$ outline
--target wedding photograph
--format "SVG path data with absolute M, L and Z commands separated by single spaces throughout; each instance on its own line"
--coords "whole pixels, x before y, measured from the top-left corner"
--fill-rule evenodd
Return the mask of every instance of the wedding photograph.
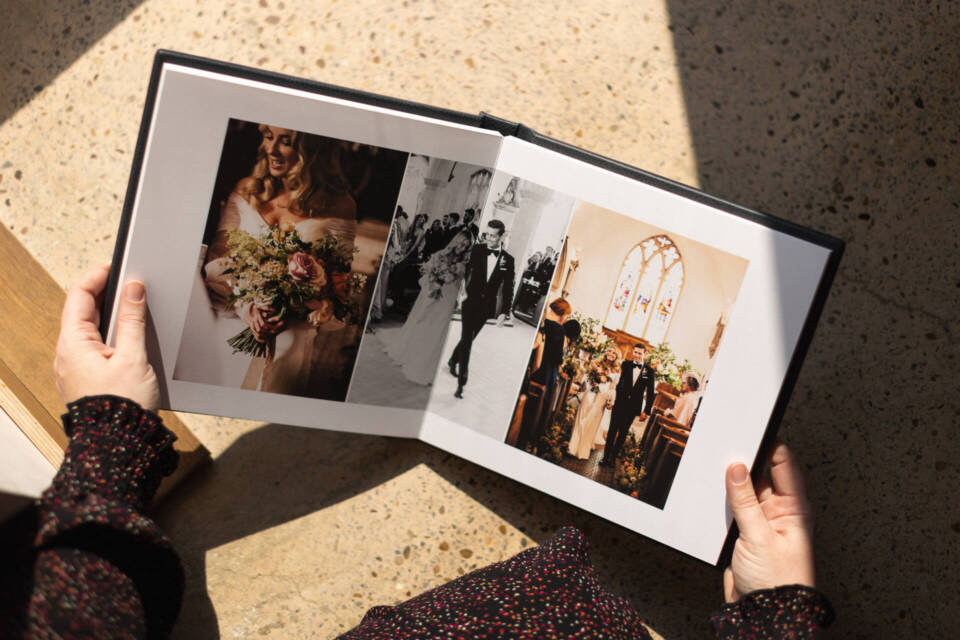
M 539 304 L 540 276 L 548 283 L 552 277 L 553 263 L 545 257 L 549 248 L 562 246 L 575 198 L 504 172 L 496 172 L 492 179 L 488 198 L 479 220 L 480 238 L 470 251 L 457 309 L 450 320 L 441 349 L 442 357 L 436 368 L 428 410 L 477 432 L 502 441 L 532 344 L 537 334 L 538 317 L 531 322 L 531 314 Z M 516 302 L 524 293 L 525 279 L 536 283 L 536 292 L 520 305 Z M 532 264 L 543 268 L 543 276 L 529 274 Z
M 369 317 L 346 400 L 351 403 L 418 409 L 426 409 L 448 325 L 456 307 L 458 295 L 472 250 L 479 237 L 478 214 L 482 209 L 493 175 L 491 169 L 450 160 L 410 154 L 397 202 L 396 212 L 374 291 Z
M 718 350 L 748 266 L 747 260 L 663 229 L 580 200 L 574 208 L 567 236 L 546 296 L 547 302 L 512 414 L 505 443 L 657 507 L 663 508 L 707 388 Z
M 229 119 L 196 269 L 173 377 L 178 380 L 280 394 L 341 401 L 345 398 L 393 219 L 408 153 L 292 130 L 277 125 Z

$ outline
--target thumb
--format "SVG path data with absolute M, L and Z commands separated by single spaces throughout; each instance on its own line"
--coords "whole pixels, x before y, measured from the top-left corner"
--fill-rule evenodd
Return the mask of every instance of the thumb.
M 118 352 L 130 355 L 141 355 L 145 357 L 145 324 L 146 294 L 144 285 L 138 281 L 131 281 L 126 284 L 123 290 L 123 295 L 118 307 L 116 348 Z
M 736 463 L 727 468 L 726 479 L 727 498 L 740 532 L 740 537 L 745 540 L 756 539 L 767 534 L 771 531 L 770 527 L 759 503 L 746 466 L 741 463 Z

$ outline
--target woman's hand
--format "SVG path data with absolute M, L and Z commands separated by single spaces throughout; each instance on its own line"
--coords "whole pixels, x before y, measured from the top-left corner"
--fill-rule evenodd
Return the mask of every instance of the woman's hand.
M 752 591 L 794 584 L 814 587 L 814 566 L 812 542 L 812 521 L 801 474 L 787 447 L 777 442 L 770 457 L 772 485 L 765 477 L 759 484 L 759 491 L 755 492 L 746 466 L 741 463 L 729 465 L 726 476 L 728 500 L 739 528 L 739 536 L 735 544 L 731 565 L 724 571 L 724 594 L 727 602 L 733 602 Z
M 276 310 L 271 306 L 251 302 L 244 305 L 241 311 L 241 317 L 250 327 L 257 341 L 263 343 L 270 337 L 282 331 L 286 326 L 285 321 L 276 315 Z
M 143 284 L 137 281 L 128 282 L 122 292 L 117 314 L 116 347 L 104 345 L 98 330 L 100 315 L 99 310 L 110 267 L 108 263 L 88 271 L 68 292 L 61 319 L 61 327 L 53 365 L 57 388 L 62 401 L 67 404 L 86 396 L 106 394 L 129 398 L 148 410 L 156 410 L 159 405 L 159 387 L 155 372 L 147 360 L 145 344 L 145 329 L 146 293 Z

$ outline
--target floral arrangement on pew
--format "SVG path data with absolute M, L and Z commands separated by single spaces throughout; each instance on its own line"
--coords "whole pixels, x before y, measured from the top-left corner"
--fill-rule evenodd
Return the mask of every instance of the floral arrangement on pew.
M 662 342 L 648 351 L 645 362 L 649 365 L 660 363 L 656 370 L 656 381 L 671 385 L 678 394 L 682 386 L 682 375 L 686 372 L 693 372 L 702 377 L 700 373 L 692 367 L 691 363 L 686 359 L 680 361 L 677 355 L 670 348 L 668 342 Z
M 628 433 L 620 456 L 614 469 L 613 486 L 620 491 L 638 499 L 646 492 L 648 472 L 642 463 L 644 453 L 633 433 Z
M 559 413 L 553 424 L 548 427 L 547 431 L 536 445 L 536 455 L 546 460 L 557 463 L 563 460 L 564 453 L 570 441 L 577 404 L 575 398 L 571 398 Z

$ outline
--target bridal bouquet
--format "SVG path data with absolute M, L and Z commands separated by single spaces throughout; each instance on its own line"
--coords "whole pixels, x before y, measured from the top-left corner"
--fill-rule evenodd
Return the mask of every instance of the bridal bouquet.
M 602 352 L 599 357 L 593 359 L 587 368 L 587 381 L 589 382 L 592 392 L 597 393 L 600 391 L 600 385 L 610 380 L 614 369 L 606 360 Z
M 347 324 L 356 324 L 360 314 L 357 294 L 365 286 L 366 276 L 350 269 L 355 251 L 333 234 L 327 234 L 310 243 L 303 241 L 292 224 L 281 228 L 275 224 L 263 235 L 256 237 L 241 229 L 228 232 L 227 250 L 230 264 L 225 273 L 230 275 L 233 288 L 226 304 L 227 309 L 249 303 L 274 307 L 277 317 L 305 319 L 317 329 L 335 318 Z M 226 341 L 235 351 L 262 357 L 273 350 L 274 340 L 273 335 L 266 343 L 257 341 L 249 327 Z
M 438 299 L 442 296 L 441 287 L 464 277 L 466 266 L 465 261 L 456 257 L 453 253 L 443 252 L 437 252 L 426 261 L 421 267 L 421 286 L 428 288 L 430 298 Z

